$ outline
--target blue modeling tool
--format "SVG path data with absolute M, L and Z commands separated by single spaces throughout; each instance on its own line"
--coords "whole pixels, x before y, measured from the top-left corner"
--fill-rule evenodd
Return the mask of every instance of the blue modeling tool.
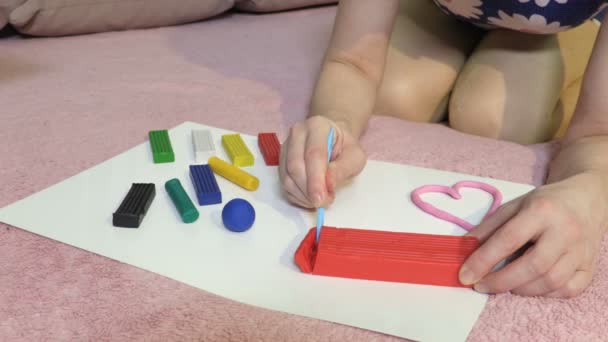
M 316 241 L 318 242 L 321 230 L 321 228 L 324 222 L 324 218 L 325 208 L 321 207 L 317 209 L 317 218 L 316 237 Z M 328 164 L 331 159 L 331 157 L 333 146 L 334 128 L 332 127 L 329 132 L 327 142 L 327 151 L 328 157 L 327 155 Z

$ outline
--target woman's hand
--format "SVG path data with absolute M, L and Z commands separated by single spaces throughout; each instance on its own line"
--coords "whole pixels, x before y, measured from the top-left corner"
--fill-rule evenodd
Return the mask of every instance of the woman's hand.
M 504 205 L 469 234 L 478 237 L 483 244 L 467 260 L 461 269 L 460 280 L 466 284 L 474 284 L 477 291 L 489 293 L 510 292 L 528 296 L 575 297 L 588 287 L 596 268 L 596 263 L 608 220 L 608 160 L 605 153 L 608 148 L 608 109 L 605 92 L 608 87 L 608 73 L 606 67 L 608 52 L 608 17 L 605 17 L 585 73 L 577 105 L 559 152 L 552 161 L 546 185 L 542 186 L 527 194 Z M 491 272 L 497 263 L 509 257 L 529 242 L 534 243 L 524 253 L 499 270 Z
M 331 36 L 316 84 L 309 110 L 311 116 L 304 121 L 293 126 L 288 138 L 282 146 L 279 170 L 280 179 L 288 199 L 295 204 L 308 208 L 323 207 L 333 202 L 336 187 L 361 172 L 365 164 L 367 158 L 358 141 L 376 106 L 376 97 L 383 78 L 388 48 L 400 2 L 396 0 L 385 0 L 380 7 L 377 1 L 367 0 L 344 0 L 339 2 Z M 330 127 L 334 127 L 335 138 L 330 164 L 327 160 L 327 138 Z
M 296 124 L 292 127 L 289 135 L 282 147 L 279 169 L 280 180 L 288 199 L 293 203 L 306 208 L 315 208 L 325 206 L 333 202 L 335 195 L 334 190 L 338 186 L 361 172 L 366 162 L 366 155 L 346 124 L 335 122 L 321 116 L 312 116 L 306 120 Z M 327 138 L 331 127 L 334 127 L 334 136 L 333 149 L 330 163 L 327 162 Z
M 474 284 L 477 291 L 485 293 L 500 293 L 510 291 L 515 294 L 528 296 L 573 297 L 581 293 L 591 282 L 605 229 L 608 206 L 606 200 L 604 175 L 590 172 L 575 175 L 558 182 L 540 187 L 523 196 L 505 204 L 468 234 L 479 238 L 482 244 L 468 259 L 461 269 L 460 280 L 465 284 Z M 490 273 L 495 265 L 511 256 L 529 242 L 534 243 L 523 254 L 496 272 Z

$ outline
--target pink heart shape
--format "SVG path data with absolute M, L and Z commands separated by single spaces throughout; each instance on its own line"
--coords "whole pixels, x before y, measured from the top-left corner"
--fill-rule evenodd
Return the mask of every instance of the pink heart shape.
M 493 198 L 493 202 L 490 208 L 484 217 L 484 218 L 494 213 L 501 204 L 502 200 L 502 195 L 498 189 L 488 184 L 476 181 L 462 181 L 455 183 L 452 187 L 441 185 L 424 185 L 414 190 L 411 194 L 411 198 L 415 205 L 425 212 L 440 219 L 456 224 L 468 231 L 474 228 L 474 225 L 464 220 L 449 213 L 439 209 L 423 200 L 420 196 L 425 193 L 445 193 L 455 199 L 459 199 L 463 196 L 458 192 L 463 187 L 480 189 L 491 194 Z

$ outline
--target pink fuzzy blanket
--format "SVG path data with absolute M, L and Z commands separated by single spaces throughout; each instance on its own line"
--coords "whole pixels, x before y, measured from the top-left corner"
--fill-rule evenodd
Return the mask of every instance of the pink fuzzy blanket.
M 231 14 L 205 22 L 185 26 L 54 39 L 0 39 L 0 206 L 6 205 L 60 181 L 145 141 L 147 130 L 172 127 L 186 120 L 257 134 L 261 130 L 276 130 L 284 139 L 288 126 L 305 116 L 308 101 L 322 54 L 330 33 L 334 7 L 267 15 Z M 391 341 L 399 339 L 350 327 L 256 308 L 217 297 L 181 283 L 10 227 L 0 224 L 0 341 L 128 340 L 275 341 Z M 374 117 L 363 141 L 372 158 L 539 185 L 542 181 L 554 146 L 547 144 L 527 147 L 464 135 L 440 125 L 408 123 L 385 117 Z M 492 297 L 471 334 L 470 341 L 598 341 L 608 339 L 608 257 L 605 243 L 600 266 L 591 288 L 574 300 L 554 300 L 503 295 Z

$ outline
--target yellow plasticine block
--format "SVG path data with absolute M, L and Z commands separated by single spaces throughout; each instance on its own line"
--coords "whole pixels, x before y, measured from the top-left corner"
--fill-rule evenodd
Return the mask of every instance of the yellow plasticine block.
M 208 164 L 215 173 L 240 186 L 248 190 L 254 191 L 258 188 L 259 184 L 259 180 L 258 178 L 227 162 L 214 156 L 213 156 L 208 159 Z
M 232 161 L 233 165 L 241 167 L 254 165 L 254 157 L 252 153 L 246 145 L 239 133 L 234 134 L 226 134 L 222 136 L 222 143 Z

